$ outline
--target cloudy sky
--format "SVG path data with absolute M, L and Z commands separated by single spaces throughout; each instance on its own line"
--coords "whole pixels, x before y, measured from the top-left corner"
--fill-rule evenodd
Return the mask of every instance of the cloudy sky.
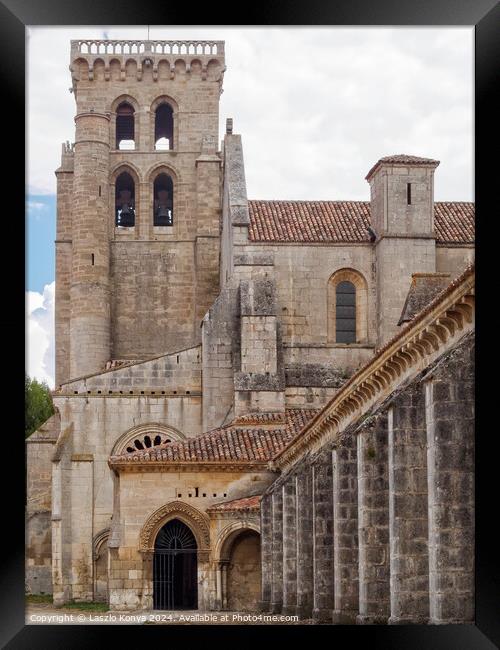
M 226 117 L 234 118 L 234 132 L 242 134 L 249 199 L 292 199 L 369 200 L 369 188 L 364 178 L 374 161 L 387 154 L 404 153 L 435 158 L 441 161 L 435 177 L 435 200 L 473 200 L 473 28 L 232 28 L 196 27 L 174 28 L 152 26 L 150 39 L 214 39 L 226 41 L 226 70 L 220 108 L 220 134 L 222 138 Z M 28 27 L 27 31 L 27 118 L 28 140 L 27 193 L 27 305 L 29 328 L 27 359 L 27 373 L 53 385 L 54 370 L 53 317 L 55 213 L 55 171 L 60 161 L 61 142 L 74 139 L 75 98 L 70 93 L 69 40 L 81 38 L 147 38 L 147 27 Z

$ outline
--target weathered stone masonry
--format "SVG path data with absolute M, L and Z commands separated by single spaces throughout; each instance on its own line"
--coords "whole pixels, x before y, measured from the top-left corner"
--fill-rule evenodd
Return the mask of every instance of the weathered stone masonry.
M 277 493 L 283 496 L 283 512 L 273 516 L 273 550 L 276 545 L 276 531 L 282 531 L 283 565 L 278 581 L 284 584 L 284 612 L 292 612 L 294 598 L 298 615 L 321 622 L 371 624 L 445 623 L 474 622 L 474 331 L 470 330 L 431 363 L 421 369 L 347 426 L 333 443 L 324 444 L 312 457 L 308 451 L 294 464 L 284 464 L 285 474 L 268 488 L 262 502 L 272 501 Z M 291 549 L 297 549 L 297 571 L 289 559 Z M 276 573 L 273 569 L 267 589 L 272 591 Z M 263 547 L 267 543 L 266 530 L 263 526 Z M 296 507 L 296 525 L 290 509 Z M 314 427 L 315 419 L 306 429 Z
M 258 608 L 269 612 L 293 614 L 319 622 L 352 623 L 458 622 L 473 618 L 473 502 L 472 363 L 460 341 L 474 326 L 474 270 L 463 271 L 474 255 L 474 204 L 434 201 L 434 175 L 439 161 L 401 154 L 380 158 L 368 173 L 370 201 L 264 201 L 247 199 L 242 139 L 229 118 L 219 151 L 219 104 L 225 68 L 223 41 L 72 41 L 70 67 L 75 101 L 75 143 L 65 142 L 57 175 L 56 300 L 56 415 L 27 440 L 28 476 L 26 587 L 33 593 L 53 593 L 55 602 L 102 600 L 119 610 L 153 607 L 154 547 L 160 528 L 181 520 L 199 542 L 195 590 L 199 609 Z M 169 225 L 162 225 L 157 180 L 168 176 Z M 122 221 L 124 194 L 129 192 L 133 216 Z M 120 147 L 125 118 L 134 147 Z M 157 130 L 167 135 L 169 148 L 157 148 Z

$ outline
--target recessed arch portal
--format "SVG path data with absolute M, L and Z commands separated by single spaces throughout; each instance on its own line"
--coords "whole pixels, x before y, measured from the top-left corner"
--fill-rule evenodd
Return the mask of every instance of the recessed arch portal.
M 235 522 L 223 530 L 216 545 L 215 553 L 218 563 L 220 574 L 218 581 L 218 599 L 222 609 L 233 611 L 256 611 L 261 594 L 261 564 L 260 529 L 256 523 L 246 521 L 244 522 Z
M 187 524 L 175 517 L 163 525 L 156 536 L 153 560 L 153 607 L 160 610 L 197 609 L 197 544 L 195 536 Z

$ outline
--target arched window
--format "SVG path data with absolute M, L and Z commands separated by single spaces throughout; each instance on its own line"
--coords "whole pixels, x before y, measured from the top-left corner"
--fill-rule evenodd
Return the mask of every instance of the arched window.
M 155 114 L 155 131 L 154 138 L 156 150 L 166 150 L 173 149 L 173 109 L 169 104 L 164 102 L 157 107 Z
M 327 290 L 327 318 L 328 342 L 332 344 L 363 344 L 368 342 L 368 289 L 366 281 L 360 272 L 349 268 L 344 268 L 336 271 L 329 279 Z
M 165 173 L 161 173 L 156 178 L 154 182 L 154 217 L 153 222 L 154 226 L 173 226 L 173 183 L 171 177 Z
M 335 312 L 336 324 L 336 343 L 352 343 L 356 342 L 356 289 L 353 283 L 349 281 L 340 281 L 336 287 L 336 308 Z
M 121 150 L 135 150 L 135 130 L 134 126 L 135 122 L 134 115 L 134 108 L 127 102 L 122 102 L 118 107 L 116 117 L 116 147 Z
M 115 225 L 118 227 L 131 227 L 135 226 L 135 184 L 133 179 L 130 174 L 126 172 L 122 172 L 116 179 L 115 192 Z

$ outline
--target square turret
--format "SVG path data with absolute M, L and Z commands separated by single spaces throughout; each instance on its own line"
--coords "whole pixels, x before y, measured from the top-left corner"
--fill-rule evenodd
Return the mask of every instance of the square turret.
M 388 235 L 432 236 L 434 232 L 433 214 L 434 210 L 434 171 L 439 164 L 437 160 L 402 154 L 383 157 L 375 163 L 366 176 L 366 180 L 370 183 L 371 195 L 371 220 L 378 237 Z

